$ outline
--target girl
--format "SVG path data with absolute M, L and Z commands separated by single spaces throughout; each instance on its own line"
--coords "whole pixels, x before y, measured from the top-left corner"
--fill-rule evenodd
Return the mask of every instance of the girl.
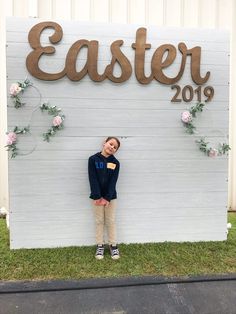
M 116 192 L 116 184 L 118 177 L 120 165 L 118 160 L 113 156 L 120 146 L 120 141 L 115 137 L 108 137 L 103 144 L 102 151 L 89 157 L 88 166 L 89 179 L 91 192 L 90 197 L 93 201 L 93 205 L 95 217 L 96 231 L 96 240 L 97 246 L 95 258 L 100 260 L 104 258 L 104 226 L 106 225 L 108 233 L 108 242 L 112 259 L 117 259 L 120 257 L 117 245 L 116 232 L 115 213 L 117 193 Z

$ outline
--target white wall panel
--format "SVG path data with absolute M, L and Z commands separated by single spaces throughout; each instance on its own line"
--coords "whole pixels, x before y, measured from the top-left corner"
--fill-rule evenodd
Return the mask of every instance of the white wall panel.
M 71 12 L 72 19 L 82 21 L 89 21 L 90 19 L 90 1 L 78 0 L 72 0 L 72 6 L 71 4 L 72 14 Z
M 183 15 L 183 26 L 186 27 L 198 27 L 199 17 L 199 4 L 197 1 L 193 0 L 184 0 Z
M 5 2 L 7 16 L 16 16 L 20 17 L 37 16 L 41 18 L 72 19 L 83 21 L 93 20 L 99 22 L 146 24 L 173 26 L 196 27 L 229 29 L 231 25 L 230 13 L 232 8 L 232 0 L 20 0 L 10 0 Z
M 229 138 L 232 149 L 230 153 L 229 172 L 230 185 L 229 186 L 229 202 L 228 204 L 231 209 L 232 210 L 236 211 L 236 149 L 235 145 L 236 141 L 236 109 L 235 105 L 236 101 L 236 74 L 235 70 L 236 66 L 236 22 L 235 15 L 236 17 L 236 3 L 234 0 L 232 4 L 231 19 L 232 23 L 231 40 L 231 47 L 230 65 L 231 63 L 230 76 L 230 119 L 229 123 L 230 129 L 230 138 Z
M 110 0 L 110 15 L 111 13 L 110 21 L 113 23 L 127 23 L 127 12 L 128 8 L 127 5 L 127 0 L 118 0 L 120 1 L 114 0 Z
M 61 19 L 70 20 L 71 18 L 71 1 L 65 0 L 52 0 L 52 18 L 57 19 Z
M 200 27 L 209 28 L 215 28 L 217 27 L 218 13 L 217 0 L 199 0 L 199 25 Z
M 100 1 L 94 0 L 90 0 L 91 6 L 90 11 L 91 9 L 91 19 L 92 21 L 103 22 L 109 22 L 110 18 L 110 11 L 109 0 L 98 0 Z
M 165 13 L 164 21 L 164 25 L 169 26 L 182 26 L 183 18 L 183 4 L 182 0 L 165 0 L 165 4 L 164 15 Z
M 223 29 L 230 29 L 232 25 L 232 20 L 231 16 L 232 8 L 232 1 L 230 0 L 218 0 L 218 18 L 217 27 Z
M 3 1 L 5 2 L 1 4 L 4 5 L 5 9 L 5 15 L 7 16 L 11 16 L 15 15 L 13 13 L 13 0 L 9 0 L 7 1 Z
M 13 0 L 13 12 L 14 16 L 28 17 L 28 0 L 23 0 L 19 1 L 17 0 Z
M 160 26 L 164 24 L 164 0 L 148 0 L 146 1 L 146 5 L 147 21 L 146 19 L 147 24 L 156 25 Z
M 28 0 L 28 13 L 29 17 L 38 17 L 38 0 Z
M 52 0 L 38 0 L 38 16 L 39 18 L 50 19 L 52 18 Z
M 9 7 L 6 7 L 4 2 L 0 0 L 0 67 L 1 71 L 0 76 L 0 91 L 1 89 L 0 98 L 0 207 L 5 207 L 7 210 L 9 207 L 9 197 L 8 192 L 9 194 L 8 185 L 8 158 L 7 153 L 5 149 L 6 136 L 5 134 L 7 130 L 7 102 L 6 79 L 6 28 L 5 17 L 9 12 Z
M 145 24 L 146 20 L 146 13 L 145 0 L 127 0 L 128 2 L 128 22 L 132 24 L 141 24 L 141 23 Z

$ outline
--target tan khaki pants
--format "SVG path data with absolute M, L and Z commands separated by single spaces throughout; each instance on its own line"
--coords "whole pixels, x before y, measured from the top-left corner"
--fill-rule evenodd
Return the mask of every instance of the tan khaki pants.
M 108 206 L 98 206 L 93 203 L 94 212 L 95 216 L 96 241 L 97 244 L 104 244 L 104 228 L 106 225 L 107 229 L 108 241 L 109 245 L 115 245 L 117 244 L 116 233 L 115 212 L 116 204 L 116 200 L 111 200 Z

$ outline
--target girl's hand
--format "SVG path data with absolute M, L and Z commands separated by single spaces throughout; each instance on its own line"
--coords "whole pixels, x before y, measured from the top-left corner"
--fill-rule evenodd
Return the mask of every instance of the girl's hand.
M 101 205 L 106 206 L 108 206 L 109 205 L 109 201 L 105 200 L 107 199 L 101 198 Z
M 97 206 L 108 206 L 109 204 L 109 202 L 103 198 L 101 198 L 99 199 L 94 201 L 94 204 Z
M 94 205 L 98 206 L 102 204 L 100 204 L 101 199 L 97 199 L 99 200 L 94 200 Z
M 102 202 L 101 200 L 102 205 L 106 206 L 107 207 L 108 206 L 110 202 L 103 198 L 102 197 Z

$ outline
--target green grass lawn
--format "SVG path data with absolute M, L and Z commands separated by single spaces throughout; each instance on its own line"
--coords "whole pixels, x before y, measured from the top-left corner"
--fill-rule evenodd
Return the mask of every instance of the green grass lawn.
M 107 251 L 104 260 L 98 261 L 94 259 L 95 246 L 85 247 L 74 247 L 50 249 L 31 249 L 9 250 L 9 237 L 4 218 L 0 220 L 0 280 L 18 280 L 79 279 L 132 276 L 151 275 L 171 277 L 174 276 L 186 276 L 210 274 L 221 274 L 236 273 L 236 213 L 230 213 L 228 221 L 232 223 L 232 228 L 229 232 L 227 241 L 219 242 L 176 243 L 136 244 L 120 244 L 121 259 L 116 261 L 112 261 Z

